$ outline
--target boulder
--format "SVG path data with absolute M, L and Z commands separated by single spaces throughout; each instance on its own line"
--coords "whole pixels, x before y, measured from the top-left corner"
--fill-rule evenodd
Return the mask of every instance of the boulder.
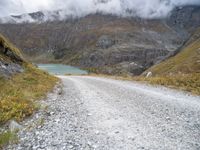
M 9 128 L 11 132 L 15 132 L 23 128 L 22 127 L 22 126 L 15 121 L 13 120 L 11 120 L 9 126 Z
M 148 72 L 146 76 L 146 78 L 152 77 L 153 73 L 152 75 L 152 72 Z

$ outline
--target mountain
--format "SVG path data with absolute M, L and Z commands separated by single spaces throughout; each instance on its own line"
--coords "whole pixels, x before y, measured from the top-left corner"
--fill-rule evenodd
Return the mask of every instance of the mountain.
M 42 23 L 42 22 L 54 20 L 58 20 L 62 19 L 61 14 L 62 11 L 61 10 L 59 11 L 40 11 L 32 13 L 25 14 L 19 15 L 13 15 L 6 17 L 0 18 L 0 22 L 3 23 L 9 23 L 13 24 L 22 23 Z
M 146 81 L 152 84 L 159 84 L 159 85 L 171 87 L 179 89 L 188 91 L 198 95 L 200 94 L 200 28 L 198 28 L 188 41 L 180 48 L 179 53 L 172 57 L 156 65 L 155 65 L 143 73 L 142 75 L 139 79 L 139 80 Z M 148 76 L 152 76 L 150 77 L 146 78 Z M 144 79 L 144 77 L 143 77 L 142 76 L 146 76 Z
M 171 13 L 169 17 L 161 19 L 143 19 L 136 17 L 120 17 L 112 15 L 108 15 L 98 13 L 79 18 L 68 17 L 62 21 L 59 18 L 59 10 L 54 17 L 54 19 L 43 19 L 47 18 L 44 12 L 39 12 L 28 14 L 28 16 L 35 20 L 31 23 L 2 23 L 0 26 L 0 32 L 10 38 L 12 42 L 22 49 L 25 55 L 25 58 L 35 62 L 56 62 L 70 64 L 85 68 L 91 71 L 99 73 L 116 74 L 125 74 L 138 75 L 152 66 L 161 62 L 169 57 L 174 55 L 180 51 L 182 47 L 193 34 L 196 29 L 200 26 L 200 6 L 186 6 L 179 8 L 175 8 Z M 16 20 L 22 18 L 22 16 L 13 16 Z M 55 14 L 54 12 L 50 14 Z
M 150 68 L 148 71 L 151 71 L 155 76 L 158 75 L 168 75 L 183 74 L 200 73 L 200 28 L 198 28 L 191 38 L 188 40 L 182 48 L 182 50 L 178 54 L 173 57 L 170 58 L 165 61 Z

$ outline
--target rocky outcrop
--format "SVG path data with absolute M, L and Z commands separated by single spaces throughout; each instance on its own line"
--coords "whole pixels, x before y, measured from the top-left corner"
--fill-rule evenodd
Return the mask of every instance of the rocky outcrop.
M 200 26 L 200 7 L 198 6 L 189 6 L 185 7 L 178 7 L 173 10 L 170 16 L 167 20 L 167 24 L 179 33 L 180 35 L 186 37 L 184 38 L 188 38 L 188 34 L 187 31 L 192 32 L 198 27 Z
M 154 49 L 156 50 L 150 49 L 130 49 L 126 48 L 123 50 L 116 51 L 115 48 L 112 48 L 107 51 L 102 50 L 98 50 L 93 52 L 89 52 L 88 54 L 83 55 L 78 63 L 82 65 L 82 67 L 94 68 L 108 66 L 117 66 L 122 69 L 119 70 L 125 70 L 130 73 L 136 75 L 138 75 L 151 66 L 158 63 L 166 58 L 170 53 L 169 51 L 161 49 Z M 109 68 L 110 75 L 114 70 L 115 73 L 114 69 L 112 72 Z
M 22 73 L 24 70 L 22 66 L 16 63 L 10 62 L 0 61 L 0 75 L 5 77 L 9 77 L 14 74 L 18 73 Z
M 13 75 L 14 74 L 18 73 L 22 73 L 24 70 L 22 64 L 24 61 L 20 55 L 14 50 L 14 47 L 13 50 L 11 45 L 10 47 L 10 43 L 7 42 L 5 38 L 0 35 L 0 76 L 6 77 L 7 78 Z
M 15 121 L 13 120 L 11 120 L 9 124 L 9 128 L 12 133 L 18 132 L 21 128 L 22 130 L 22 126 Z
M 98 40 L 96 44 L 97 47 L 104 49 L 106 49 L 110 47 L 115 44 L 115 41 L 113 39 L 106 35 L 102 35 Z

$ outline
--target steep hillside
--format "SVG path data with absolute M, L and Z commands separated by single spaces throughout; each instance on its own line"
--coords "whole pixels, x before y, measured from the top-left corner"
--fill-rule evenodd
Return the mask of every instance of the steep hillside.
M 184 40 L 177 33 L 172 30 L 164 23 L 158 20 L 145 20 L 130 18 L 119 18 L 114 16 L 102 15 L 91 15 L 81 19 L 62 22 L 54 22 L 38 24 L 5 24 L 0 26 L 0 30 L 7 36 L 11 38 L 15 44 L 22 48 L 24 53 L 26 54 L 26 58 L 35 62 L 60 62 L 75 65 L 86 68 L 97 68 L 105 73 L 116 73 L 115 68 L 119 68 L 119 72 L 129 72 L 135 74 L 139 74 L 150 66 L 160 61 L 180 46 Z M 19 34 L 20 38 L 17 38 Z
M 196 73 L 200 73 L 200 28 L 199 28 L 186 44 L 185 44 L 180 52 L 176 55 L 157 65 L 156 65 L 149 69 L 154 75 L 159 75 L 176 74 L 180 73 L 183 74 Z
M 0 32 L 7 36 L 19 47 L 23 50 L 26 58 L 34 62 L 58 62 L 75 65 L 85 68 L 94 72 L 110 74 L 123 74 L 138 75 L 153 65 L 158 63 L 172 55 L 186 42 L 194 31 L 200 24 L 200 9 L 196 6 L 186 6 L 188 7 L 176 8 L 167 19 L 150 19 L 150 20 L 138 18 L 123 18 L 111 15 L 94 14 L 79 18 L 68 19 L 64 21 L 54 21 L 34 23 L 29 23 L 15 24 L 9 23 L 0 25 Z M 31 14 L 36 20 L 45 15 L 41 12 L 37 12 Z
M 186 43 L 180 50 L 180 52 L 176 55 L 175 56 L 168 59 L 163 62 L 152 67 L 145 72 L 144 71 L 143 75 L 147 75 L 150 72 L 149 76 L 152 72 L 152 77 L 145 78 L 141 77 L 137 78 L 137 80 L 148 81 L 149 83 L 162 85 L 180 89 L 184 90 L 200 95 L 200 27 L 191 38 Z
M 32 65 L 24 60 L 21 54 L 19 49 L 12 45 L 7 39 L 0 35 L 0 92 L 0 126 L 8 121 L 8 120 L 13 119 L 19 121 L 32 114 L 36 108 L 34 100 L 36 100 L 44 96 L 48 91 L 52 89 L 55 84 L 57 80 L 56 78 L 49 75 L 48 74 L 37 69 Z M 1 148 L 1 142 L 0 145 Z
M 24 68 L 22 67 L 23 63 L 25 63 L 21 55 L 20 51 L 16 48 L 1 35 L 0 36 L 0 76 L 5 77 L 9 77 L 13 74 L 15 73 L 19 73 L 24 71 Z

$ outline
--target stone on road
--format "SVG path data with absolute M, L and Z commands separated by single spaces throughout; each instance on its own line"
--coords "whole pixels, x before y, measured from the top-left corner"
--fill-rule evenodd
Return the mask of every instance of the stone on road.
M 62 94 L 59 95 L 60 92 L 49 94 L 48 99 L 41 104 L 47 106 L 47 109 L 44 109 L 35 114 L 32 118 L 24 122 L 25 128 L 18 133 L 20 139 L 19 143 L 8 147 L 8 149 L 34 149 L 59 150 L 72 149 L 77 150 L 84 149 L 115 150 L 138 150 L 142 149 L 147 150 L 196 150 L 200 149 L 200 97 L 191 95 L 162 87 L 154 87 L 134 82 L 109 79 L 105 78 L 84 76 L 60 76 L 63 85 Z

